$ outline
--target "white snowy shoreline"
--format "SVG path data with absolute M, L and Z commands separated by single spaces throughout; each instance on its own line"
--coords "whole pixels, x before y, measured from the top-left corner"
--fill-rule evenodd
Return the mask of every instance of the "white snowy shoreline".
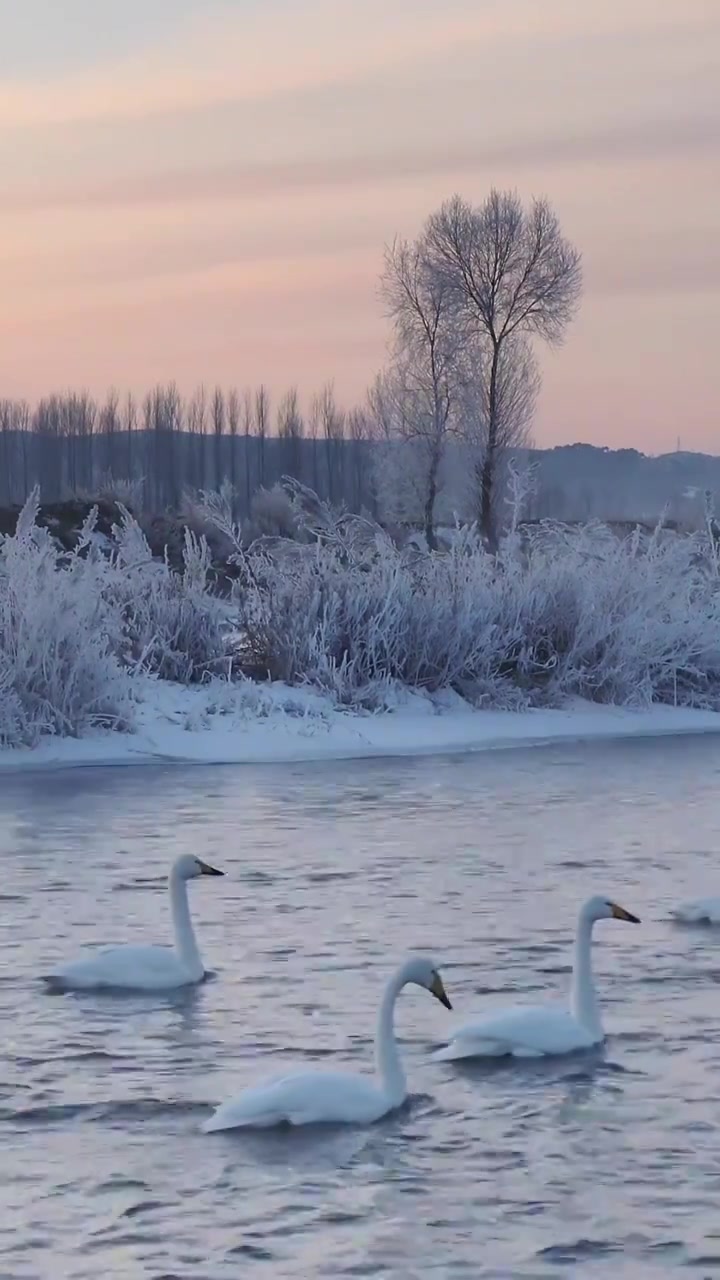
M 210 765 L 283 763 L 478 752 L 491 749 L 538 746 L 561 741 L 602 740 L 720 732 L 720 713 L 664 706 L 635 710 L 576 701 L 562 710 L 493 711 L 475 710 L 453 694 L 437 701 L 418 694 L 405 694 L 396 709 L 368 715 L 338 710 L 322 695 L 281 685 L 187 688 L 150 680 L 137 709 L 135 733 L 98 731 L 80 739 L 48 737 L 34 748 L 0 749 L 0 772 L 167 763 Z

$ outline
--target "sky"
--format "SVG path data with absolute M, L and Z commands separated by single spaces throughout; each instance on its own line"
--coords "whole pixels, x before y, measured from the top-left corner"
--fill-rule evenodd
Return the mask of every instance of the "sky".
M 0 0 L 0 395 L 34 399 L 54 389 L 143 389 L 173 379 L 180 387 L 267 384 L 277 396 L 292 384 L 306 397 L 331 378 L 344 405 L 357 404 L 386 358 L 389 330 L 377 289 L 384 245 L 396 235 L 414 236 L 432 210 L 455 192 L 479 204 L 494 185 L 548 198 L 584 259 L 585 287 L 581 309 L 559 351 L 540 352 L 544 383 L 533 435 L 542 446 L 579 440 L 659 452 L 680 447 L 720 452 L 720 0 L 159 0 Z

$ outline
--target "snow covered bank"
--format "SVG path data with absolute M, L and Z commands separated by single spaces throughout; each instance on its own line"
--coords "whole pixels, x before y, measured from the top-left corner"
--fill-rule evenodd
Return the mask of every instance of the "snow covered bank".
M 668 542 L 638 533 L 620 541 L 600 525 L 572 531 L 544 524 L 524 539 L 513 531 L 490 557 L 473 527 L 460 530 L 446 554 L 402 549 L 373 521 L 327 510 L 301 540 L 248 545 L 221 503 L 205 507 L 229 545 L 236 577 L 227 598 L 215 591 L 208 543 L 186 530 L 181 569 L 153 556 L 143 531 L 126 511 L 109 536 L 97 532 L 98 512 L 90 511 L 70 552 L 39 524 L 36 493 L 20 514 L 14 536 L 0 539 L 0 769 L 168 761 L 247 763 L 465 751 L 573 739 L 716 731 L 720 726 L 720 549 L 708 534 Z M 271 685 L 247 677 L 273 675 Z
M 190 688 L 148 679 L 136 717 L 136 733 L 95 732 L 85 738 L 45 738 L 36 748 L 0 749 L 0 771 L 51 768 L 169 763 L 224 764 L 276 763 L 469 752 L 505 747 L 537 746 L 553 742 L 720 732 L 720 713 L 662 706 L 641 711 L 576 701 L 563 710 L 477 711 L 453 694 L 434 699 L 409 693 L 395 710 L 369 714 L 340 711 L 323 695 L 282 685 L 256 686 L 249 682 L 236 686 L 216 682 L 214 686 Z

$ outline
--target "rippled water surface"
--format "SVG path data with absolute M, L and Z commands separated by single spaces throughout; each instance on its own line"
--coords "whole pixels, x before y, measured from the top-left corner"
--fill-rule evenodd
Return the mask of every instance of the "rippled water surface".
M 674 927 L 667 915 L 679 898 L 720 891 L 720 741 L 687 739 L 505 751 L 469 757 L 270 768 L 99 770 L 0 779 L 0 1277 L 46 1280 L 251 1277 L 518 1278 L 720 1276 L 720 931 Z M 450 1014 L 418 988 L 402 993 L 396 1019 L 412 1095 L 405 1109 L 375 1127 L 202 1135 L 199 1128 L 211 1105 L 256 1080 L 298 1064 L 370 1067 L 376 1009 L 384 982 L 398 960 L 413 947 L 433 953 L 457 1011 Z M 607 893 L 643 917 L 641 928 L 610 921 L 596 925 L 595 961 L 608 1035 L 604 1052 L 552 1061 L 455 1067 L 428 1061 L 458 1016 L 566 992 L 576 907 L 592 892 Z M 172 856 L 189 850 L 225 868 L 227 878 L 189 886 L 204 959 L 217 976 L 192 993 L 164 997 L 47 995 L 38 976 L 88 942 L 168 939 L 165 871 Z

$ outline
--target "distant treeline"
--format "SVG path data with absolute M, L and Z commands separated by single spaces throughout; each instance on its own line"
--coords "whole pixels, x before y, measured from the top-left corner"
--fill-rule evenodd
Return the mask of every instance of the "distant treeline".
M 247 515 L 253 493 L 276 483 L 285 474 L 311 486 L 322 498 L 349 506 L 352 510 L 375 509 L 371 459 L 373 434 L 370 416 L 360 409 L 346 413 L 338 409 L 330 386 L 314 399 L 307 419 L 301 414 L 297 395 L 293 390 L 281 399 L 272 418 L 270 397 L 264 388 L 250 394 L 199 391 L 187 401 L 172 387 L 156 388 L 141 402 L 111 394 L 102 406 L 85 394 L 55 395 L 41 401 L 33 410 L 23 402 L 0 400 L 0 505 L 20 503 L 37 484 L 45 501 L 58 501 L 70 495 L 95 492 L 109 480 L 132 487 L 145 507 L 157 511 L 178 506 L 186 490 L 217 489 L 228 480 L 236 493 L 237 516 Z
M 397 457 L 390 468 L 386 435 L 368 408 L 344 412 L 337 405 L 330 385 L 311 402 L 309 413 L 302 415 L 297 394 L 291 390 L 274 407 L 267 391 L 198 393 L 184 400 L 173 386 L 155 389 L 141 401 L 111 393 L 102 405 L 83 393 L 49 396 L 32 408 L 24 402 L 0 399 L 0 507 L 21 503 L 39 483 L 44 501 L 53 502 L 75 494 L 95 495 L 111 478 L 122 497 L 123 485 L 144 508 L 156 512 L 179 506 L 186 490 L 215 489 L 228 480 L 236 492 L 236 517 L 247 517 L 253 494 L 261 487 L 270 488 L 284 475 L 292 475 L 325 498 L 383 519 L 395 483 L 402 481 L 403 445 L 397 445 Z M 528 518 L 631 520 L 652 521 L 662 514 L 694 525 L 702 521 L 706 494 L 720 507 L 720 457 L 682 452 L 650 457 L 632 449 L 614 450 L 576 443 L 547 450 L 518 450 L 516 455 L 535 472 L 525 511 Z M 464 462 L 449 445 L 440 503 L 442 519 L 468 514 L 463 503 Z

